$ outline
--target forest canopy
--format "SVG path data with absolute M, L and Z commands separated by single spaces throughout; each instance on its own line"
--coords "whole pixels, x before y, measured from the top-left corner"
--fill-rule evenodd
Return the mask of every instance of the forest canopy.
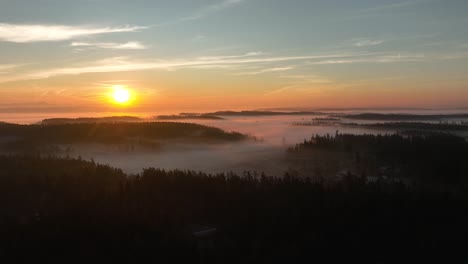
M 221 129 L 197 124 L 169 122 L 85 122 L 83 123 L 64 123 L 45 125 L 36 124 L 32 125 L 0 124 L 0 138 L 8 138 L 14 141 L 20 141 L 33 143 L 45 143 L 49 144 L 70 143 L 121 143 L 136 138 L 158 140 L 181 139 L 197 141 L 202 141 L 207 140 L 224 142 L 244 140 L 248 136 L 235 132 L 226 132 Z
M 348 178 L 329 186 L 290 176 L 274 178 L 263 175 L 207 174 L 199 172 L 149 168 L 137 175 L 129 176 L 116 169 L 85 160 L 11 156 L 0 156 L 0 256 L 18 261 L 62 261 L 72 255 L 74 261 L 96 260 L 126 262 L 144 261 L 172 262 L 177 261 L 239 263 L 246 259 L 259 263 L 284 263 L 288 261 L 337 260 L 343 257 L 372 262 L 376 259 L 394 262 L 404 257 L 421 260 L 421 251 L 428 260 L 437 252 L 457 248 L 467 236 L 467 196 L 437 193 L 408 188 L 398 183 L 366 183 L 358 179 Z M 204 238 L 199 237 L 199 231 L 208 228 L 213 234 Z M 348 254 L 331 255 L 321 249 L 331 249 Z M 449 256 L 455 258 L 464 257 L 461 251 Z M 389 247 L 393 249 L 392 254 L 387 254 Z

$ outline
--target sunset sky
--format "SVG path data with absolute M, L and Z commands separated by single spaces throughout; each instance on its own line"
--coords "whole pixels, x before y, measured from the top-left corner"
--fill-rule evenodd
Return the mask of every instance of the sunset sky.
M 292 107 L 321 108 L 363 107 L 410 107 L 459 108 L 468 106 L 468 0 L 322 0 L 173 0 L 169 1 L 153 0 L 0 0 L 0 111 L 7 112 L 99 111 L 112 109 L 126 111 L 161 111 L 167 109 L 192 110 L 281 108 Z M 108 93 L 117 85 L 130 89 L 135 97 L 131 105 L 111 104 Z

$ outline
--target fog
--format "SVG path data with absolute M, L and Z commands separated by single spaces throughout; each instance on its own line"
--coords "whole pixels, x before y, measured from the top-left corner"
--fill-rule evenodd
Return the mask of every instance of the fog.
M 218 127 L 227 131 L 237 131 L 254 137 L 258 140 L 247 140 L 243 142 L 211 144 L 194 143 L 190 144 L 183 144 L 179 142 L 162 142 L 162 147 L 154 150 L 137 148 L 131 150 L 121 146 L 89 145 L 74 145 L 70 156 L 80 156 L 85 159 L 93 159 L 97 162 L 120 168 L 125 172 L 133 174 L 141 172 L 143 168 L 156 167 L 167 169 L 195 170 L 209 173 L 234 172 L 242 175 L 245 171 L 265 172 L 267 175 L 280 176 L 289 169 L 285 159 L 286 151 L 288 147 L 309 138 L 315 134 L 335 134 L 337 130 L 341 133 L 353 133 L 357 134 L 368 133 L 383 133 L 387 132 L 367 129 L 349 128 L 343 128 L 338 125 L 318 126 L 292 126 L 291 122 L 310 120 L 317 116 L 275 116 L 273 117 L 230 117 L 224 120 L 186 120 L 182 122 L 191 122 L 211 126 Z
M 267 175 L 280 176 L 291 169 L 286 160 L 286 152 L 287 148 L 303 141 L 316 134 L 322 135 L 339 133 L 360 134 L 378 134 L 393 133 L 397 130 L 389 130 L 370 128 L 363 126 L 343 126 L 338 122 L 324 122 L 320 124 L 306 125 L 292 125 L 292 123 L 307 123 L 317 118 L 325 119 L 326 115 L 288 115 L 286 116 L 221 116 L 225 119 L 218 120 L 206 119 L 183 119 L 174 122 L 195 123 L 220 128 L 226 131 L 235 131 L 251 136 L 250 140 L 220 143 L 194 142 L 188 143 L 185 139 L 156 142 L 155 147 L 134 146 L 128 143 L 118 145 L 94 144 L 89 143 L 83 144 L 61 145 L 57 155 L 67 155 L 71 157 L 81 157 L 87 160 L 94 160 L 99 163 L 106 164 L 122 169 L 125 173 L 134 174 L 139 173 L 145 168 L 154 167 L 166 169 L 172 169 L 193 170 L 211 173 L 234 172 L 238 174 L 242 174 L 247 171 L 265 172 Z M 342 118 L 342 123 L 354 123 L 365 124 L 386 122 L 382 120 L 354 120 Z M 452 133 L 468 137 L 467 131 L 450 131 Z M 424 122 L 434 123 L 441 121 L 425 120 Z M 12 140 L 7 137 L 0 140 L 7 141 Z
M 125 151 L 106 146 L 96 146 L 86 145 L 74 146 L 74 155 L 79 155 L 86 159 L 94 159 L 96 162 L 109 165 L 120 168 L 125 172 L 133 174 L 141 172 L 142 168 L 155 167 L 169 169 L 194 170 L 212 173 L 233 172 L 241 174 L 245 171 L 263 171 L 269 175 L 281 175 L 286 166 L 284 159 L 285 152 L 283 148 L 256 142 L 248 142 L 237 144 L 230 143 L 213 145 L 197 144 L 179 144 L 171 146 L 165 146 L 161 149 L 155 150 L 143 150 Z

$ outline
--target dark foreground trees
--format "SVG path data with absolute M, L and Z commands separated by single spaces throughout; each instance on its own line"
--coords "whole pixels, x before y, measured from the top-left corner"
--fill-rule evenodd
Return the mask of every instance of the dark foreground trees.
M 149 260 L 155 263 L 174 263 L 178 262 L 203 263 L 280 263 L 329 262 L 341 260 L 379 263 L 433 260 L 441 256 L 446 262 L 450 259 L 467 259 L 462 247 L 467 243 L 467 198 L 464 194 L 430 193 L 396 184 L 366 184 L 358 178 L 345 178 L 342 182 L 326 186 L 293 177 L 273 178 L 262 176 L 210 175 L 189 171 L 167 171 L 156 169 L 147 169 L 139 175 L 125 176 L 120 170 L 82 160 L 29 157 L 0 157 L 0 258 L 7 263 L 30 261 L 43 263 L 54 261 L 65 263 L 105 261 L 137 263 Z
M 441 189 L 465 192 L 468 188 L 468 143 L 464 138 L 450 134 L 434 132 L 414 132 L 404 134 L 372 135 L 337 134 L 333 136 L 315 136 L 289 149 L 288 156 L 294 166 L 305 168 L 307 176 L 321 176 L 326 180 L 340 170 L 347 170 L 358 176 L 369 176 L 373 177 L 384 176 L 388 178 L 403 179 L 431 189 Z

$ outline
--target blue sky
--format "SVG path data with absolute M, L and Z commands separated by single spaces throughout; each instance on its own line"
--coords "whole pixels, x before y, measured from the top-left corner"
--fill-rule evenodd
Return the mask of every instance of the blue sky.
M 268 0 L 225 0 L 121 1 L 99 0 L 66 1 L 52 0 L 0 0 L 0 105 L 72 105 L 95 108 L 101 106 L 107 89 L 115 84 L 128 86 L 141 96 L 140 106 L 150 107 L 155 101 L 159 107 L 177 108 L 190 102 L 194 108 L 247 108 L 296 106 L 311 107 L 462 107 L 468 105 L 468 15 L 468 0 L 332 1 L 294 0 L 290 1 Z

